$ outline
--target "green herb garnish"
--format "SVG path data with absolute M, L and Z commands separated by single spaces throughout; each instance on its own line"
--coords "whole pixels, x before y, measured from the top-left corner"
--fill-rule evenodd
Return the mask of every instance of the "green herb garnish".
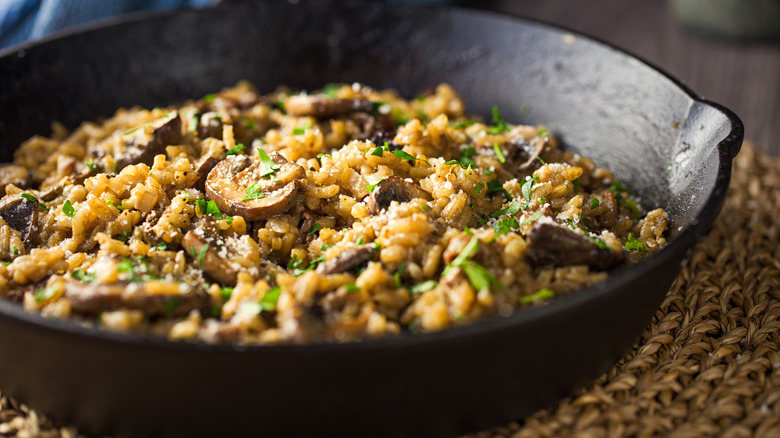
M 538 301 L 543 300 L 547 300 L 554 297 L 554 291 L 548 288 L 544 288 L 530 295 L 524 296 L 519 298 L 519 302 L 522 304 L 529 304 Z
M 316 222 L 306 234 L 310 236 L 313 235 L 323 228 L 323 227 L 321 224 L 317 223 Z
M 406 263 L 402 262 L 399 266 L 397 271 L 394 274 L 394 280 L 397 288 L 398 287 L 402 287 L 401 277 L 405 274 L 406 267 Z
M 215 94 L 211 93 L 206 95 L 202 99 L 204 103 L 209 104 L 213 102 L 215 100 L 216 96 Z
M 20 196 L 28 201 L 35 203 L 37 203 L 39 206 L 47 211 L 51 210 L 50 209 L 34 195 L 27 193 L 21 193 Z
M 479 194 L 482 189 L 484 188 L 484 184 L 482 183 L 478 183 L 475 188 L 474 191 L 475 194 Z
M 46 288 L 41 288 L 37 290 L 36 290 L 34 294 L 35 301 L 40 303 L 41 302 L 50 299 L 54 294 L 54 290 Z
M 161 251 L 167 250 L 167 244 L 165 241 L 163 241 L 159 243 L 154 247 L 158 250 Z
M 397 150 L 392 153 L 397 157 L 406 160 L 411 160 L 420 161 L 425 163 L 430 166 L 430 163 L 426 160 L 417 158 L 406 152 L 402 150 Z
M 492 212 L 490 216 L 495 218 L 504 215 L 514 216 L 518 212 L 523 208 L 522 204 L 519 202 L 512 202 L 510 205 L 503 209 L 497 210 Z
M 493 149 L 499 162 L 502 164 L 506 163 L 506 159 L 498 143 L 494 143 L 493 145 Z
M 498 134 L 509 131 L 510 129 L 507 124 L 500 115 L 499 112 L 498 106 L 494 106 L 492 109 L 492 114 L 494 125 L 493 127 L 487 129 L 486 132 L 489 134 Z
M 272 311 L 276 310 L 277 303 L 281 292 L 281 286 L 275 286 L 267 291 L 263 296 L 259 303 L 262 310 L 268 311 Z
M 246 189 L 246 196 L 242 197 L 242 201 L 254 200 L 263 198 L 266 196 L 261 191 L 260 182 L 255 182 Z
M 520 224 L 520 226 L 524 226 L 531 223 L 536 221 L 537 220 L 542 217 L 543 213 L 542 211 L 538 211 L 532 215 Z
M 86 166 L 91 170 L 89 171 L 93 171 L 93 172 L 97 170 L 97 168 L 95 165 L 95 163 L 94 158 L 90 158 L 86 163 Z
M 354 283 L 346 283 L 345 286 L 347 293 L 353 293 L 357 292 L 361 290 L 361 288 Z
M 62 207 L 62 212 L 68 217 L 73 218 L 76 212 L 76 211 L 73 206 L 69 200 L 66 200 Z
M 337 94 L 341 87 L 341 85 L 334 83 L 328 83 L 323 87 L 322 92 L 326 97 L 332 98 L 336 98 Z
M 246 149 L 245 145 L 241 143 L 238 143 L 237 145 L 230 149 L 226 152 L 226 155 L 235 155 L 242 151 Z
M 496 237 L 509 233 L 513 228 L 517 228 L 519 225 L 516 219 L 512 217 L 504 218 L 498 221 L 493 227 L 493 228 L 496 233 Z
M 369 192 L 372 192 L 376 186 L 377 186 L 386 180 L 385 179 L 385 178 L 380 179 L 380 180 L 373 184 L 370 184 L 366 186 L 366 190 Z
M 259 169 L 259 177 L 265 177 L 271 175 L 281 168 L 281 166 L 273 161 L 267 154 L 264 150 L 258 148 L 257 150 L 261 163 Z
M 591 209 L 593 209 L 597 208 L 600 204 L 600 203 L 599 199 L 594 197 L 591 202 Z
M 206 243 L 201 249 L 198 255 L 198 266 L 202 266 L 204 259 L 209 247 L 209 243 Z
M 644 253 L 648 251 L 647 245 L 643 242 L 639 240 L 633 238 L 633 234 L 629 232 L 627 240 L 624 246 L 629 252 L 635 252 Z
M 222 287 L 219 292 L 221 298 L 223 302 L 228 302 L 231 297 L 233 292 L 233 288 L 231 287 Z
M 82 269 L 76 269 L 71 272 L 71 276 L 76 279 L 80 281 L 88 283 L 94 280 L 95 279 L 95 275 L 96 274 L 87 272 Z
M 437 286 L 438 282 L 434 280 L 430 280 L 420 283 L 410 288 L 410 294 L 417 294 L 425 292 L 432 289 Z

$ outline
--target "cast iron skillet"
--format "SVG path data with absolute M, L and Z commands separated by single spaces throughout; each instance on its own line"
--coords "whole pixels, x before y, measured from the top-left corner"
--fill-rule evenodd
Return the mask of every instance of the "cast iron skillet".
M 712 223 L 725 197 L 733 158 L 741 146 L 743 128 L 738 118 L 724 107 L 700 99 L 678 81 L 626 53 L 591 39 L 532 21 L 467 10 L 323 1 L 302 4 L 241 2 L 207 10 L 148 15 L 6 51 L 0 59 L 0 138 L 4 160 L 29 135 L 48 134 L 50 121 L 59 120 L 72 128 L 79 121 L 111 114 L 116 107 L 138 104 L 150 107 L 197 97 L 247 78 L 266 93 L 280 83 L 311 90 L 329 82 L 360 81 L 378 87 L 394 87 L 408 97 L 445 80 L 462 93 L 470 111 L 489 118 L 491 106 L 498 105 L 504 118 L 514 123 L 547 123 L 568 147 L 609 168 L 648 205 L 664 207 L 670 214 L 673 237 L 668 247 L 638 265 L 617 272 L 604 283 L 535 309 L 437 333 L 338 345 L 282 346 L 244 348 L 187 344 L 108 333 L 34 315 L 9 302 L 0 301 L 0 389 L 58 419 L 90 432 L 141 436 L 194 435 L 448 436 L 514 420 L 548 405 L 605 371 L 629 350 L 656 310 L 691 248 Z

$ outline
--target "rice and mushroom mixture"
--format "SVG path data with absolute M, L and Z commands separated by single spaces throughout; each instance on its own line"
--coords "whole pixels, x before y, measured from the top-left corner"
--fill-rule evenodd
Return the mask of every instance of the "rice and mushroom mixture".
M 13 163 L 0 165 L 0 288 L 3 296 L 47 317 L 69 318 L 115 331 L 134 331 L 178 340 L 248 344 L 336 342 L 410 332 L 433 331 L 542 303 L 605 279 L 610 269 L 632 262 L 664 246 L 668 217 L 661 209 L 647 211 L 610 173 L 590 160 L 561 150 L 546 127 L 510 125 L 494 107 L 492 122 L 469 117 L 457 92 L 444 83 L 408 102 L 391 90 L 380 91 L 362 84 L 331 84 L 310 94 L 282 88 L 263 96 L 245 81 L 215 94 L 171 108 L 119 110 L 105 122 L 85 122 L 71 133 L 55 122 L 50 138 L 32 137 L 16 151 Z

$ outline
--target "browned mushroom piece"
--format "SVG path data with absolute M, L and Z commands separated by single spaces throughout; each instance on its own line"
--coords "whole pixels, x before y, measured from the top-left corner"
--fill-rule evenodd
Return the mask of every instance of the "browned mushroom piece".
M 200 284 L 178 283 L 179 289 L 178 293 L 152 293 L 146 290 L 143 282 L 95 283 L 86 283 L 73 280 L 66 282 L 64 295 L 70 303 L 73 313 L 86 316 L 96 316 L 104 312 L 122 309 L 140 310 L 148 316 L 163 316 L 170 317 L 187 315 L 193 310 L 199 310 L 203 314 L 207 314 L 211 307 L 211 297 Z
M 198 131 L 199 137 L 203 139 L 210 137 L 222 139 L 223 135 L 223 125 L 219 113 L 213 112 L 206 112 L 200 117 Z
M 526 256 L 533 265 L 539 267 L 544 266 L 565 267 L 563 266 L 586 265 L 595 271 L 606 271 L 622 263 L 624 259 L 624 253 L 600 246 L 583 235 L 569 229 L 549 223 L 538 223 L 529 230 Z
M 372 113 L 374 110 L 374 105 L 371 101 L 364 99 L 351 99 L 331 98 L 321 95 L 312 95 L 300 94 L 289 97 L 285 103 L 285 109 L 287 114 L 298 117 L 307 116 L 311 116 L 317 118 L 326 118 L 339 116 L 356 112 L 365 112 Z
M 535 138 L 530 142 L 520 139 L 512 141 L 506 156 L 508 162 L 516 165 L 517 172 L 526 172 L 538 164 L 542 164 L 537 160 L 544 152 L 549 143 L 540 138 Z
M 129 165 L 143 163 L 149 165 L 153 164 L 154 156 L 165 153 L 165 147 L 169 145 L 174 145 L 180 143 L 182 139 L 182 121 L 177 111 L 175 116 L 163 118 L 153 124 L 154 128 L 151 133 L 151 137 L 146 144 L 139 145 L 135 144 L 128 145 L 126 152 L 116 158 L 116 169 L 119 171 Z
M 211 171 L 220 161 L 220 160 L 210 155 L 203 155 L 197 162 L 195 166 L 197 172 L 199 176 L 199 178 L 192 187 L 202 192 L 206 191 L 205 190 L 205 183 L 208 176 Z
M 30 238 L 36 233 L 37 227 L 38 210 L 39 208 L 38 203 L 24 198 L 19 195 L 14 195 L 7 197 L 0 202 L 0 215 L 10 227 L 20 232 L 22 236 L 22 241 L 26 246 L 29 242 Z
M 319 264 L 315 271 L 319 274 L 327 275 L 346 272 L 355 268 L 372 259 L 376 251 L 375 245 L 363 245 L 358 247 L 345 250 L 335 257 Z
M 310 304 L 297 304 L 280 314 L 278 318 L 280 331 L 285 338 L 290 339 L 292 343 L 302 344 L 322 341 L 325 336 L 327 328 L 325 321 L 325 312 L 321 305 L 317 303 Z
M 223 284 L 231 286 L 236 284 L 238 275 L 241 270 L 242 266 L 230 260 L 227 249 L 221 250 L 226 244 L 226 240 L 221 237 L 215 221 L 211 216 L 204 215 L 193 224 L 192 229 L 185 234 L 181 243 L 187 254 L 192 255 L 203 271 L 213 279 Z
M 421 198 L 427 200 L 433 200 L 432 195 L 414 183 L 406 181 L 402 178 L 395 176 L 391 176 L 381 182 L 373 189 L 366 202 L 366 207 L 371 214 L 377 214 L 383 209 L 387 209 L 393 200 L 401 203 L 408 202 L 416 198 Z
M 0 198 L 6 195 L 6 186 L 9 184 L 13 184 L 21 189 L 29 188 L 30 180 L 30 176 L 28 171 L 25 167 L 9 163 L 0 164 Z
M 604 190 L 597 196 L 600 200 L 600 205 L 604 211 L 597 215 L 598 225 L 605 228 L 610 228 L 616 225 L 618 219 L 619 213 L 618 205 L 614 193 L 608 190 Z
M 216 165 L 208 175 L 205 185 L 205 190 L 209 199 L 214 200 L 221 211 L 233 215 L 239 215 L 249 222 L 268 218 L 283 213 L 292 206 L 292 201 L 305 174 L 304 168 L 297 164 L 289 162 L 278 153 L 271 153 L 269 157 L 279 167 L 271 174 L 267 174 L 267 164 L 260 159 L 252 159 L 244 155 L 229 156 Z

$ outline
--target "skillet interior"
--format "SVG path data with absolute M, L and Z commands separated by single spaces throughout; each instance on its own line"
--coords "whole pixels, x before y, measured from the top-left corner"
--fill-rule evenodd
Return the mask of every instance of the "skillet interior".
M 148 16 L 6 52 L 0 59 L 0 137 L 2 158 L 9 159 L 15 146 L 34 133 L 47 134 L 52 119 L 73 127 L 80 121 L 110 114 L 118 107 L 138 104 L 151 107 L 199 96 L 247 78 L 265 92 L 281 84 L 312 90 L 328 82 L 362 82 L 378 87 L 394 87 L 407 97 L 445 80 L 461 93 L 470 112 L 487 116 L 497 104 L 506 120 L 516 123 L 547 123 L 569 148 L 610 169 L 647 204 L 668 210 L 676 236 L 668 247 L 639 265 L 618 273 L 605 283 L 537 309 L 441 333 L 343 345 L 238 349 L 227 347 L 181 345 L 99 332 L 29 314 L 6 302 L 0 302 L 0 356 L 0 388 L 46 413 L 80 425 L 86 431 L 137 435 L 244 434 L 262 430 L 281 434 L 437 436 L 474 430 L 519 417 L 548 404 L 607 369 L 631 346 L 661 301 L 688 250 L 714 220 L 727 188 L 732 157 L 741 145 L 742 125 L 728 110 L 699 100 L 675 81 L 638 60 L 601 43 L 535 22 L 458 9 L 400 8 L 377 4 L 322 1 L 292 5 L 279 2 L 231 4 L 209 10 Z

